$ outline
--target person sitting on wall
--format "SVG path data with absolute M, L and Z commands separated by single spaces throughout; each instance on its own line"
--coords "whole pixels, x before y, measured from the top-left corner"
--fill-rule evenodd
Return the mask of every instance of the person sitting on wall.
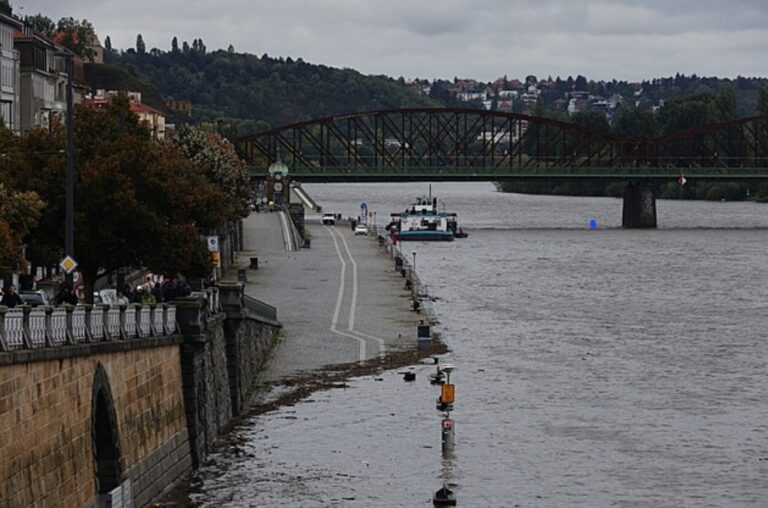
M 77 297 L 68 284 L 63 284 L 59 292 L 56 297 L 56 303 L 59 305 L 66 304 L 73 305 L 77 305 L 78 301 Z
M 10 285 L 0 301 L 0 305 L 7 306 L 5 307 L 13 308 L 17 305 L 22 305 L 23 303 L 22 299 L 16 292 L 16 288 L 14 285 Z

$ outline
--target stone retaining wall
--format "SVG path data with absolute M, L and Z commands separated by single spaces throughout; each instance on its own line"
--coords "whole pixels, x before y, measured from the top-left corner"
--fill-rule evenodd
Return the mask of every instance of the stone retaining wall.
M 191 466 L 184 413 L 178 336 L 150 349 L 138 349 L 91 354 L 89 345 L 79 348 L 83 356 L 72 355 L 70 349 L 69 357 L 52 358 L 58 350 L 53 349 L 28 353 L 23 363 L 5 364 L 0 371 L 0 506 L 80 506 L 95 500 L 97 493 L 93 431 L 93 385 L 97 370 L 102 369 L 108 377 L 116 422 L 120 467 L 133 481 L 133 489 L 147 500 L 158 495 L 167 485 L 161 475 L 140 474 L 156 465 L 183 473 Z M 172 450 L 165 454 L 169 442 L 174 443 Z M 108 350 L 112 343 L 103 343 Z
M 221 305 L 215 290 L 180 299 L 176 306 L 180 334 L 94 342 L 0 352 L 0 507 L 66 507 L 99 506 L 119 499 L 138 507 L 147 506 L 204 459 L 219 436 L 244 409 L 262 363 L 277 334 L 280 323 L 252 314 L 243 304 L 243 285 L 236 283 L 222 289 L 226 301 Z

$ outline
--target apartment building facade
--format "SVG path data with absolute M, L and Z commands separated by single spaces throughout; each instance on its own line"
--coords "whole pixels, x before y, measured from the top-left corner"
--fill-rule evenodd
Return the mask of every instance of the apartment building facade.
M 22 22 L 14 18 L 10 7 L 0 2 L 0 120 L 8 128 L 15 132 L 20 132 L 20 112 L 19 108 L 20 92 L 19 56 L 14 44 L 14 35 L 22 26 Z

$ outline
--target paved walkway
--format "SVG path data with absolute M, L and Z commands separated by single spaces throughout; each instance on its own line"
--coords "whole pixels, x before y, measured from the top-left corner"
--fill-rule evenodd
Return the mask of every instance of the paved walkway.
M 275 382 L 286 377 L 321 368 L 326 365 L 359 361 L 392 351 L 415 347 L 417 326 L 423 315 L 411 312 L 410 292 L 404 289 L 404 280 L 394 269 L 394 262 L 372 237 L 354 236 L 348 225 L 322 226 L 319 215 L 307 215 L 306 227 L 310 235 L 312 248 L 291 252 L 286 251 L 278 213 L 255 213 L 244 220 L 245 252 L 240 253 L 237 264 L 244 268 L 251 257 L 259 257 L 258 270 L 248 270 L 247 294 L 277 307 L 279 320 L 284 324 L 281 339 L 275 349 L 262 378 L 264 382 Z

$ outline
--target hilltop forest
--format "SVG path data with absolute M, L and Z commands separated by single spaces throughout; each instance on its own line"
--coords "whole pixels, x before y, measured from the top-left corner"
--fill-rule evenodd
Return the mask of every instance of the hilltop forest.
M 152 50 L 146 51 L 139 35 L 136 48 L 120 52 L 108 48 L 105 55 L 106 63 L 122 68 L 132 76 L 148 82 L 167 98 L 192 101 L 195 121 L 212 122 L 223 122 L 225 129 L 242 133 L 250 132 L 284 124 L 352 111 L 409 107 L 441 106 L 440 103 L 411 91 L 393 79 L 383 76 L 367 76 L 351 69 L 340 69 L 306 63 L 300 58 L 276 58 L 235 52 L 234 48 L 209 52 L 201 39 L 179 45 L 175 37 L 172 42 L 170 51 Z

